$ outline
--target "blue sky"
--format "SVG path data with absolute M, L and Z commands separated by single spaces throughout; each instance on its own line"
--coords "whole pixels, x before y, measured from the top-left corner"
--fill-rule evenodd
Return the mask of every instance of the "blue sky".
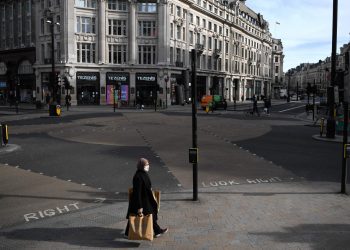
M 284 61 L 284 71 L 297 66 L 301 63 L 315 63 L 331 55 L 332 45 L 332 24 L 333 4 L 333 0 L 247 0 L 245 4 L 257 13 L 261 13 L 269 23 L 270 30 L 275 38 L 281 38 L 283 43 L 285 56 Z M 342 45 L 350 41 L 350 0 L 338 0 L 338 23 L 337 54 Z M 280 25 L 276 24 L 277 21 Z

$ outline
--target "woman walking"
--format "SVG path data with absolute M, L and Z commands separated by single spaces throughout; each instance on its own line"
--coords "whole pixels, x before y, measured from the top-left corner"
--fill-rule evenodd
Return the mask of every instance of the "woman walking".
M 154 235 L 156 238 L 167 232 L 169 230 L 166 228 L 162 229 L 157 223 L 158 205 L 153 195 L 151 181 L 148 174 L 150 166 L 149 161 L 144 158 L 140 158 L 137 164 L 137 170 L 133 178 L 133 190 L 132 194 L 130 198 L 128 211 L 127 216 L 127 220 L 130 214 L 143 214 L 145 215 L 152 214 L 153 218 L 153 223 Z M 125 236 L 128 236 L 129 228 L 129 220 L 125 232 Z

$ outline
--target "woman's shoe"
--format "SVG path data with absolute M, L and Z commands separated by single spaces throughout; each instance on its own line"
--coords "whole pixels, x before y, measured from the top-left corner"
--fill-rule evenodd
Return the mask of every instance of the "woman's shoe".
M 168 228 L 163 228 L 165 229 L 161 229 L 159 233 L 158 233 L 153 237 L 157 238 L 164 234 L 168 232 Z

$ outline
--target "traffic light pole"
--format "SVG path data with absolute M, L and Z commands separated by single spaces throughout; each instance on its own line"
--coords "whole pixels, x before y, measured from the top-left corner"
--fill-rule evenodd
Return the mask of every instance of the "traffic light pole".
M 191 52 L 192 68 L 191 90 L 192 112 L 192 148 L 197 148 L 197 107 L 196 95 L 197 97 L 196 88 L 197 84 L 196 73 L 196 58 L 197 52 L 194 48 Z M 197 163 L 193 163 L 193 201 L 198 201 L 198 163 L 196 162 Z
M 343 104 L 344 112 L 344 116 L 343 135 L 343 148 L 342 167 L 341 187 L 341 193 L 346 194 L 346 190 L 347 174 L 347 155 L 348 153 L 346 152 L 348 141 L 348 122 L 349 116 L 348 105 L 348 101 L 344 101 Z
M 326 137 L 329 138 L 335 138 L 335 116 L 334 112 L 335 108 L 334 87 L 336 76 L 336 64 L 337 32 L 337 26 L 338 4 L 338 0 L 333 0 L 333 18 L 332 39 L 332 45 L 331 66 L 331 86 L 326 90 L 328 91 L 327 96 L 328 103 L 329 109 L 329 115 L 327 119 L 327 130 Z

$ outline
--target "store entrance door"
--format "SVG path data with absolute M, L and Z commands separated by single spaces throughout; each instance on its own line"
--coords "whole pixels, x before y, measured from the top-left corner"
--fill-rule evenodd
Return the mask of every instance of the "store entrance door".
M 89 85 L 91 86 L 78 86 L 77 89 L 78 100 L 77 100 L 79 105 L 98 105 L 99 103 L 99 87 L 97 86 L 93 86 Z

